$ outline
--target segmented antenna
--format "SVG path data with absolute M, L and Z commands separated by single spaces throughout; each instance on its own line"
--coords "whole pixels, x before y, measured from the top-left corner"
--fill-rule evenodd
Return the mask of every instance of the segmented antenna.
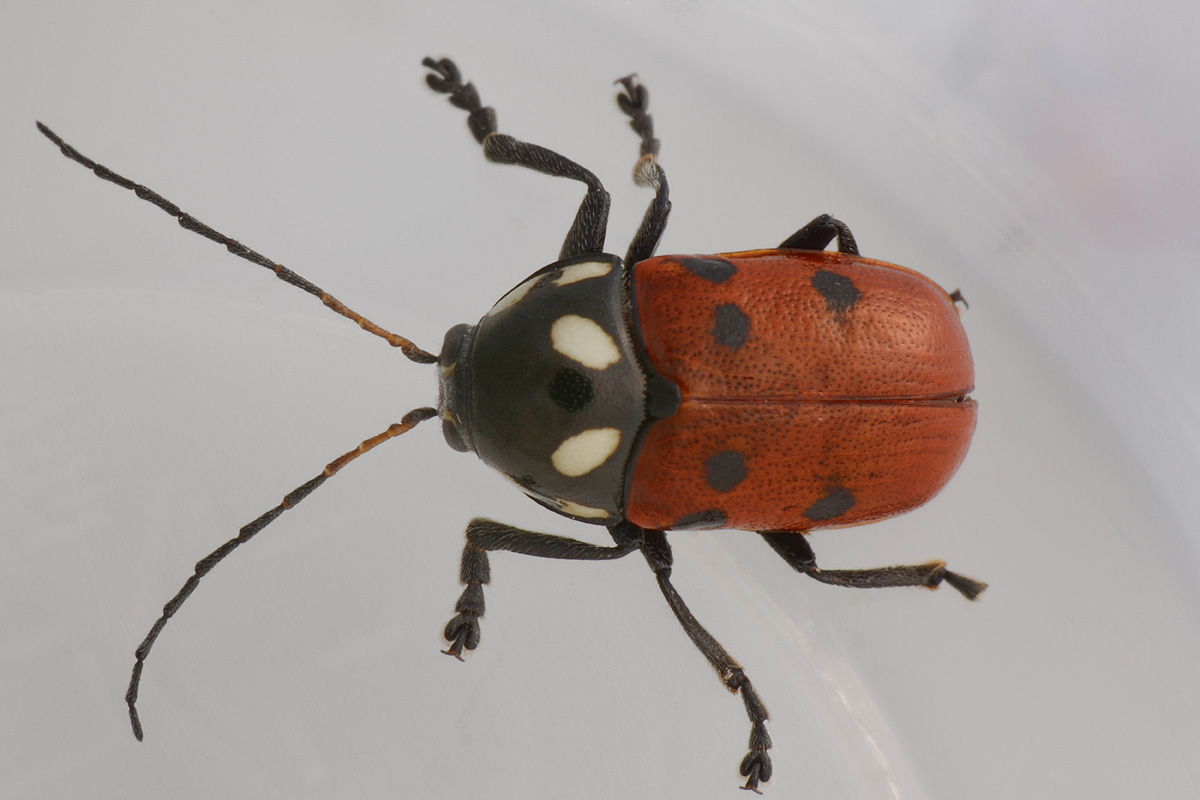
M 65 156 L 89 169 L 101 178 L 133 192 L 140 198 L 154 205 L 175 218 L 182 227 L 222 245 L 232 254 L 270 270 L 281 280 L 319 298 L 325 306 L 356 323 L 364 330 L 382 338 L 394 347 L 398 347 L 409 360 L 425 364 L 437 362 L 437 356 L 423 350 L 407 339 L 386 330 L 347 307 L 331 295 L 303 277 L 201 222 L 152 190 L 120 175 L 81 154 L 41 122 L 36 122 L 38 130 L 57 146 Z
M 424 407 L 408 412 L 399 423 L 394 423 L 385 431 L 364 441 L 357 447 L 329 463 L 320 474 L 287 494 L 281 503 L 241 528 L 239 534 L 196 563 L 194 571 L 174 597 L 164 605 L 162 614 L 155 622 L 135 652 L 135 662 L 125 699 L 127 704 L 134 735 L 140 742 L 143 738 L 143 730 L 136 707 L 140 682 L 146 658 L 165 625 L 197 587 L 200 580 L 237 547 L 249 540 L 288 509 L 292 508 L 351 461 L 382 443 L 406 432 L 419 423 L 437 415 L 436 408 Z
M 409 412 L 397 423 L 326 465 L 322 473 L 288 493 L 281 503 L 241 528 L 236 536 L 196 563 L 193 573 L 167 604 L 135 652 L 135 662 L 125 698 L 134 735 L 140 742 L 143 738 L 143 730 L 136 706 L 140 684 L 145 662 L 155 642 L 167 623 L 197 587 L 201 579 L 235 549 L 253 537 L 285 511 L 297 504 L 351 461 L 386 441 L 404 433 L 419 423 L 437 415 L 436 408 L 422 407 Z M 182 227 L 223 245 L 234 255 L 271 270 L 278 278 L 317 297 L 330 309 L 354 321 L 362 328 L 401 349 L 405 356 L 418 363 L 435 363 L 438 357 L 419 348 L 409 340 L 385 330 L 352 310 L 303 277 L 204 224 L 155 192 L 122 176 L 82 155 L 39 121 L 38 130 L 57 146 L 66 157 L 88 168 L 101 178 L 131 191 L 175 218 Z

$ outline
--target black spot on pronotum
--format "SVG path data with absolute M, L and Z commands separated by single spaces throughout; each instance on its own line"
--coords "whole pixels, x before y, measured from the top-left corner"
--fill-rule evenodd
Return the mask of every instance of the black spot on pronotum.
M 705 460 L 704 465 L 707 484 L 714 490 L 718 492 L 729 492 L 745 479 L 747 475 L 747 470 L 742 453 L 732 450 L 727 450 L 716 453 Z
M 551 398 L 557 406 L 568 412 L 578 412 L 587 406 L 594 398 L 594 391 L 593 384 L 590 378 L 574 369 L 565 368 L 558 371 L 548 385 L 548 391 Z
M 857 289 L 851 279 L 833 272 L 825 270 L 820 270 L 811 279 L 812 285 L 822 296 L 825 300 L 827 309 L 832 312 L 840 314 L 851 310 L 861 296 L 861 291 Z
M 825 495 L 807 508 L 803 513 L 805 517 L 815 522 L 826 521 L 838 517 L 852 508 L 856 504 L 856 499 L 848 489 L 840 486 L 831 486 Z
M 726 514 L 718 509 L 710 509 L 683 516 L 669 527 L 673 530 L 709 530 L 720 529 L 726 524 L 727 518 Z
M 715 319 L 712 334 L 717 343 L 734 351 L 740 349 L 745 343 L 748 337 L 750 329 L 750 319 L 736 304 L 722 304 L 715 309 Z
M 690 272 L 703 279 L 717 284 L 726 283 L 737 271 L 737 267 L 732 263 L 724 259 L 687 257 L 680 259 L 680 263 Z

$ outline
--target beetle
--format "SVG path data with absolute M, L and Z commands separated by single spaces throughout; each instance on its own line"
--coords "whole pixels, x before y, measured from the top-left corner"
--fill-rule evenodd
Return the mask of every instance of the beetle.
M 819 568 L 806 535 L 814 530 L 860 524 L 897 515 L 927 502 L 947 483 L 965 457 L 976 423 L 973 362 L 956 303 L 963 300 L 911 269 L 863 257 L 847 224 L 821 214 L 774 248 L 709 255 L 654 256 L 672 206 L 644 86 L 634 74 L 618 80 L 617 102 L 641 142 L 633 180 L 655 193 L 624 258 L 603 252 L 610 196 L 593 173 L 558 153 L 499 132 L 495 113 L 449 59 L 425 58 L 427 86 L 467 113 L 468 127 L 488 159 L 582 182 L 587 190 L 556 261 L 538 270 L 507 293 L 475 324 L 451 327 L 437 356 L 378 326 L 298 274 L 200 222 L 155 192 L 85 157 L 39 121 L 38 128 L 64 155 L 175 217 L 178 223 L 320 299 L 326 306 L 389 342 L 411 360 L 437 368 L 438 406 L 419 408 L 339 458 L 201 561 L 138 646 L 126 700 L 135 737 L 144 738 L 136 703 L 145 660 L 165 625 L 212 567 L 355 458 L 427 419 L 440 418 L 446 442 L 455 450 L 474 453 L 539 504 L 572 520 L 606 527 L 615 544 L 602 546 L 477 518 L 469 522 L 460 568 L 462 592 L 443 634 L 454 658 L 477 647 L 493 550 L 557 559 L 608 560 L 642 552 L 674 616 L 729 690 L 741 694 L 751 726 L 748 752 L 738 767 L 746 789 L 756 791 L 772 774 L 766 709 L 744 670 L 693 616 L 671 582 L 672 554 L 665 531 L 730 528 L 756 531 L 794 570 L 826 584 L 860 588 L 949 585 L 974 601 L 987 585 L 947 569 L 944 562 L 850 570 Z

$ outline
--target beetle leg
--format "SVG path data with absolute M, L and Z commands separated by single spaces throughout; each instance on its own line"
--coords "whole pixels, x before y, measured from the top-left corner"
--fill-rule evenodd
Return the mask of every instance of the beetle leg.
M 860 255 L 855 238 L 846 224 L 828 214 L 822 214 L 805 225 L 781 244 L 779 249 L 824 250 L 835 237 L 838 242 L 838 251 L 851 255 Z
M 935 589 L 944 581 L 970 600 L 976 600 L 988 586 L 986 584 L 946 569 L 944 561 L 932 561 L 917 565 L 902 565 L 856 570 L 823 570 L 817 566 L 814 553 L 804 533 L 788 531 L 759 531 L 761 535 L 780 556 L 797 571 L 824 583 L 855 588 L 878 588 L 904 586 L 916 586 Z
M 489 160 L 501 163 L 518 165 L 557 177 L 564 177 L 583 182 L 588 189 L 562 247 L 559 258 L 564 259 L 583 254 L 603 252 L 610 201 L 610 196 L 596 176 L 584 167 L 549 149 L 521 141 L 497 131 L 495 110 L 489 106 L 482 106 L 478 93 L 471 82 L 463 83 L 459 70 L 451 59 L 434 59 L 426 57 L 422 64 L 434 71 L 426 76 L 427 83 L 433 90 L 447 94 L 452 104 L 468 112 L 468 126 Z
M 490 568 L 487 551 L 506 551 L 545 558 L 576 560 L 606 560 L 623 557 L 641 546 L 640 538 L 613 533 L 617 545 L 610 547 L 599 546 L 569 538 L 523 530 L 487 519 L 477 518 L 468 523 L 460 570 L 460 583 L 465 587 L 455 606 L 456 613 L 444 630 L 444 638 L 452 644 L 444 653 L 462 660 L 462 649 L 473 650 L 478 646 L 480 638 L 479 620 L 485 613 L 483 585 L 490 583 Z
M 630 75 L 617 81 L 626 91 L 617 95 L 618 106 L 630 117 L 630 127 L 641 137 L 640 156 L 633 173 L 634 181 L 637 185 L 654 188 L 655 196 L 648 207 L 627 252 L 625 262 L 631 266 L 652 256 L 657 247 L 665 227 L 671 208 L 668 185 L 664 171 L 657 161 L 660 143 L 654 136 L 652 118 L 646 111 L 648 104 L 648 90 L 638 82 L 635 75 Z
M 702 625 L 695 618 L 670 581 L 673 558 L 671 549 L 663 531 L 643 530 L 642 552 L 656 576 L 659 586 L 671 609 L 691 640 L 709 662 L 728 689 L 735 693 L 740 692 L 752 727 L 749 742 L 749 751 L 740 764 L 739 773 L 747 779 L 743 788 L 759 793 L 759 782 L 769 780 L 774 769 L 767 751 L 773 746 L 765 725 L 769 715 L 743 669 Z

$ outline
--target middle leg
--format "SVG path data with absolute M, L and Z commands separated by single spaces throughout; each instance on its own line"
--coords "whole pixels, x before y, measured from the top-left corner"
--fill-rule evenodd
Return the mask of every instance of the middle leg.
M 767 712 L 743 669 L 709 632 L 695 618 L 670 581 L 673 559 L 672 551 L 663 532 L 641 529 L 643 541 L 642 552 L 656 576 L 660 589 L 672 611 L 688 636 L 709 662 L 727 688 L 734 693 L 740 692 L 751 724 L 749 751 L 740 764 L 739 772 L 747 781 L 742 788 L 761 793 L 758 788 L 760 781 L 769 781 L 773 771 L 772 762 L 767 752 L 773 745 L 765 725 L 768 718 Z
M 634 74 L 616 81 L 626 90 L 617 96 L 618 105 L 630 118 L 630 126 L 641 138 L 640 157 L 634 169 L 633 177 L 636 185 L 654 188 L 655 196 L 648 207 L 626 254 L 626 263 L 631 266 L 652 256 L 657 247 L 665 227 L 671 208 L 668 183 L 664 171 L 657 161 L 660 143 L 654 136 L 652 117 L 647 113 L 648 103 L 648 90 L 638 82 Z

